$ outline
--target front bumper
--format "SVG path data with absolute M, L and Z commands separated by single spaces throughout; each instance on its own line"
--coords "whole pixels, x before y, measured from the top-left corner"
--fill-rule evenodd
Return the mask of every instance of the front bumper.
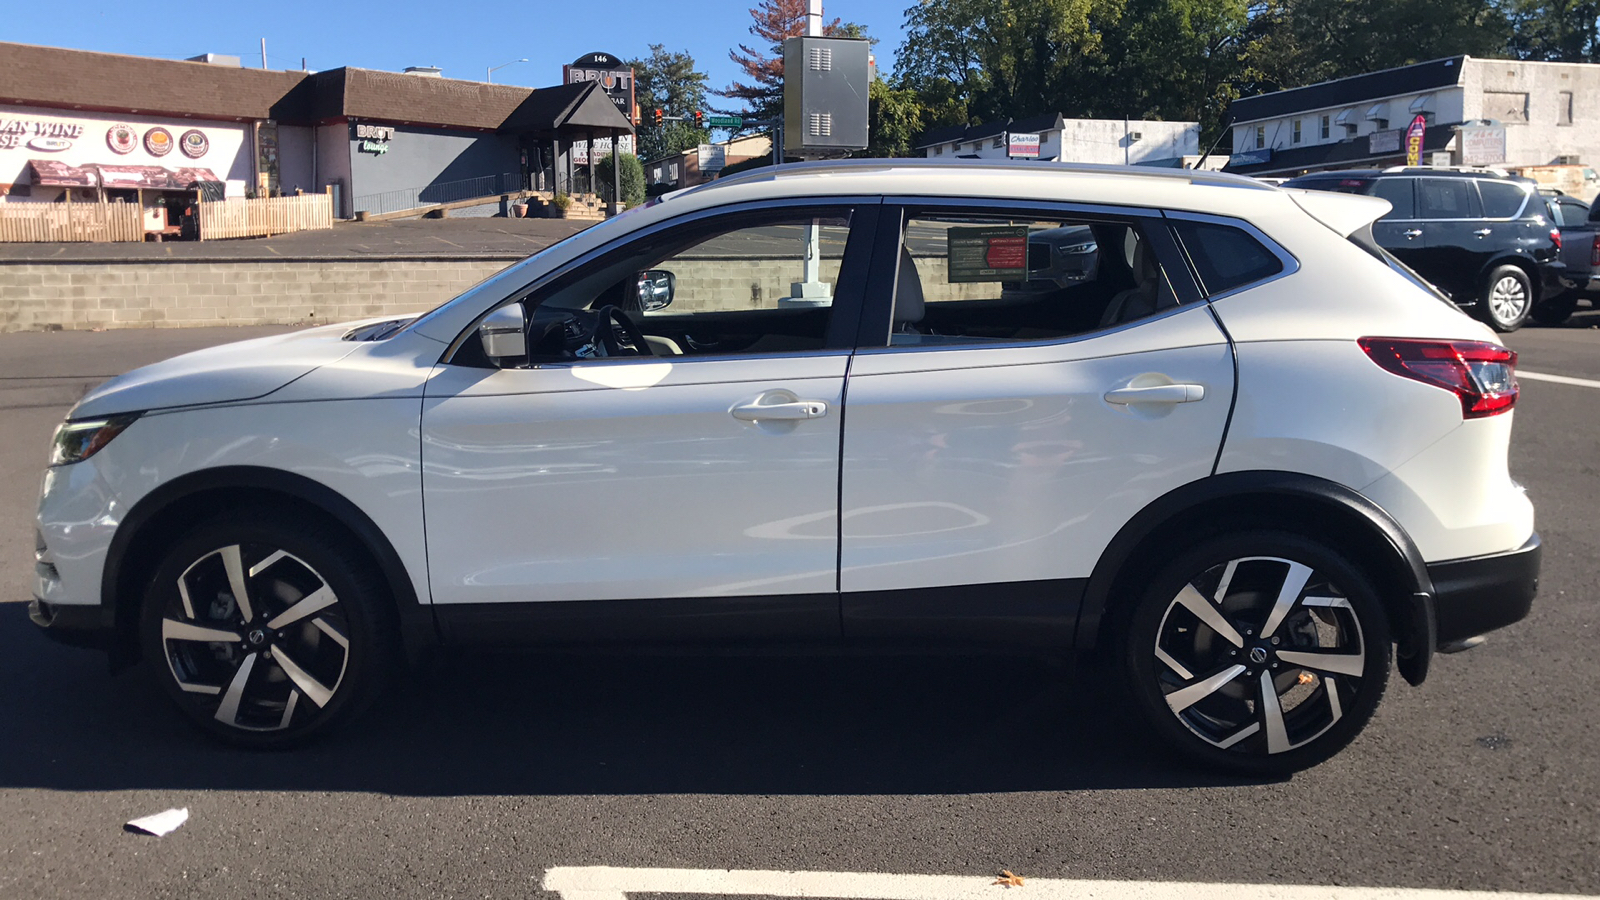
M 104 650 L 111 649 L 114 639 L 114 621 L 109 609 L 100 605 L 70 605 L 54 604 L 35 597 L 29 605 L 29 618 L 50 638 L 67 646 Z
M 1439 646 L 1482 634 L 1517 622 L 1527 616 L 1538 587 L 1542 547 L 1536 532 L 1522 547 L 1505 553 L 1429 564 L 1427 570 L 1432 583 Z

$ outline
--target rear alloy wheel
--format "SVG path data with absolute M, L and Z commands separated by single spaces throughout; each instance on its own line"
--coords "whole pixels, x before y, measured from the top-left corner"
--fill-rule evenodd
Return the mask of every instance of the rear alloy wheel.
M 341 534 L 313 525 L 292 526 L 271 511 L 218 518 L 198 528 L 171 550 L 148 590 L 142 623 L 145 657 L 179 707 L 202 728 L 232 743 L 256 747 L 290 746 L 355 712 L 373 698 L 385 666 L 386 640 L 377 611 L 375 580 Z
M 1497 267 L 1489 276 L 1479 306 L 1483 320 L 1495 330 L 1502 333 L 1515 331 L 1526 322 L 1533 309 L 1533 288 L 1527 273 L 1513 264 Z
M 1251 774 L 1283 774 L 1316 765 L 1347 745 L 1371 717 L 1386 686 L 1391 659 L 1390 632 L 1381 604 L 1363 574 L 1336 552 L 1302 536 L 1279 532 L 1253 532 L 1211 539 L 1182 554 L 1163 568 L 1132 615 L 1125 643 L 1126 667 L 1134 694 L 1149 723 L 1180 753 L 1204 765 Z

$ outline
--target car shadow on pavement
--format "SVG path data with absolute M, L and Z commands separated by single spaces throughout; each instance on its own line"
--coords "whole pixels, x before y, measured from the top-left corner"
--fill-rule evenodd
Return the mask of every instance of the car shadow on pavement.
M 57 646 L 33 631 L 22 603 L 0 603 L 0 736 L 0 786 L 64 790 L 183 789 L 342 791 L 424 796 L 707 793 L 720 794 L 928 794 L 1232 785 L 1243 781 L 1183 767 L 1158 750 L 1101 681 L 1065 664 L 1024 655 L 954 656 L 815 656 L 463 654 L 442 661 L 400 683 L 353 727 L 296 752 L 247 752 L 217 746 L 181 720 L 139 668 L 111 677 L 100 654 Z

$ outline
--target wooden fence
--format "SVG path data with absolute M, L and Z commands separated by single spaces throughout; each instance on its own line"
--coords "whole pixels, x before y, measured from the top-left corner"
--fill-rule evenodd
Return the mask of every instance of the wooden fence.
M 308 230 L 329 229 L 333 227 L 332 197 L 327 194 L 307 194 L 298 196 L 204 202 L 199 204 L 200 236 L 202 240 L 264 236 Z
M 122 241 L 139 242 L 145 238 L 141 210 L 137 204 L 84 202 L 78 203 L 0 202 L 0 242 L 111 242 Z

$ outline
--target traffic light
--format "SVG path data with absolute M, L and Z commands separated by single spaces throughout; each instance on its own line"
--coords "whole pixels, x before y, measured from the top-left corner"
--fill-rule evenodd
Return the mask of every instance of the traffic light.
M 653 122 L 655 127 L 660 128 L 664 123 L 664 111 L 659 108 L 653 109 Z
M 693 113 L 695 128 L 703 130 L 704 126 L 704 113 L 700 110 L 695 110 Z

